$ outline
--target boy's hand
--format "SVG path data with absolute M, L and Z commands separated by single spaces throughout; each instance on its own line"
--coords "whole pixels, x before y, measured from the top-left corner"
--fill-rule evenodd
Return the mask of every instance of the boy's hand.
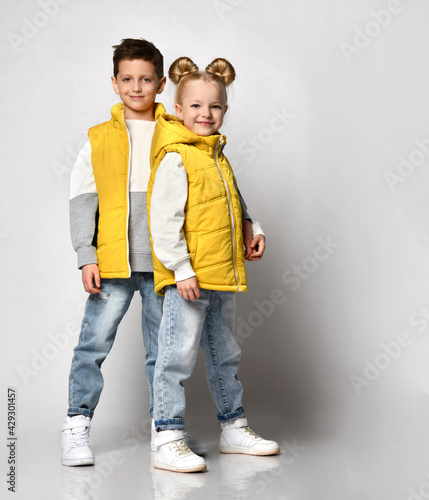
M 250 244 L 250 250 L 251 248 L 250 255 L 245 259 L 248 261 L 256 261 L 261 260 L 265 250 L 265 246 L 266 242 L 265 236 L 258 234 L 252 240 Z
M 184 299 L 194 301 L 200 297 L 200 292 L 198 284 L 196 277 L 195 276 L 184 280 L 176 282 L 177 288 L 179 293 Z
M 82 267 L 82 280 L 84 287 L 85 291 L 91 294 L 96 294 L 100 292 L 101 286 L 101 281 L 100 276 L 99 269 L 97 264 L 89 264 Z

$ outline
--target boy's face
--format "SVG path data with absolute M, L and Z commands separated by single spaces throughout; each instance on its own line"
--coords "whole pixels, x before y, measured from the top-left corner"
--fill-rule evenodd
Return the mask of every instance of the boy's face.
M 224 99 L 220 90 L 216 84 L 201 80 L 197 80 L 187 83 L 183 91 L 182 99 L 182 103 L 175 105 L 177 116 L 182 120 L 184 125 L 190 130 L 196 134 L 202 136 L 208 136 L 217 133 L 223 122 L 224 116 L 227 110 L 227 106 L 223 103 Z
M 115 91 L 120 97 L 124 105 L 125 115 L 125 119 L 138 119 L 150 121 L 154 121 L 154 105 L 156 94 L 160 94 L 164 89 L 166 81 L 165 76 L 160 80 L 156 73 L 154 65 L 151 63 L 142 59 L 135 59 L 131 60 L 120 60 L 118 67 L 119 70 L 117 75 L 112 77 L 112 84 Z

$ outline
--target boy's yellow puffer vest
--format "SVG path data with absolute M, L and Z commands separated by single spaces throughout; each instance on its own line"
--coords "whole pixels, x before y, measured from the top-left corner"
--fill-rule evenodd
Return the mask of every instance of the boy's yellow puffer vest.
M 221 152 L 226 142 L 225 136 L 213 135 L 207 137 L 199 136 L 190 131 L 173 115 L 161 115 L 156 126 L 151 147 L 151 172 L 147 193 L 148 210 L 150 227 L 150 206 L 152 190 L 157 169 L 167 152 L 176 152 L 180 154 L 187 173 L 188 183 L 188 196 L 185 208 L 185 219 L 184 228 L 192 265 L 200 288 L 212 290 L 229 291 L 247 291 L 243 244 L 241 203 L 235 187 L 235 178 L 229 162 Z M 151 238 L 153 263 L 154 267 L 155 292 L 162 294 L 164 287 L 175 283 L 174 272 L 165 268 L 153 252 L 153 243 Z
M 88 133 L 91 149 L 91 159 L 99 202 L 99 213 L 97 239 L 97 258 L 101 278 L 128 278 L 132 274 L 129 262 L 128 233 L 129 203 L 130 147 L 128 133 L 125 123 L 123 102 L 112 107 L 110 120 L 91 128 Z M 156 120 L 165 110 L 162 104 L 156 102 L 154 110 Z

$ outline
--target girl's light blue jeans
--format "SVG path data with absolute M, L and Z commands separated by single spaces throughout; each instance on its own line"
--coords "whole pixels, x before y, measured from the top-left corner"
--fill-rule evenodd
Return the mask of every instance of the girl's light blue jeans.
M 142 299 L 142 327 L 146 358 L 145 367 L 150 397 L 150 411 L 153 412 L 153 383 L 154 369 L 158 348 L 158 334 L 162 313 L 163 298 L 155 294 L 154 289 L 153 273 L 147 272 L 133 272 L 130 278 L 124 279 L 101 279 L 101 293 L 90 295 L 87 301 L 78 344 L 74 350 L 69 381 L 69 403 L 68 416 L 81 414 L 92 417 L 99 400 L 103 387 L 103 377 L 101 371 L 101 366 L 111 349 L 115 339 L 118 326 L 129 307 L 135 291 L 139 291 Z
M 209 389 L 217 412 L 217 419 L 222 422 L 235 419 L 245 414 L 242 405 L 242 386 L 237 377 L 241 352 L 233 335 L 235 315 L 235 292 L 223 292 L 200 289 L 201 297 L 195 301 L 186 300 L 179 295 L 176 286 L 166 286 L 163 313 L 159 333 L 158 354 L 154 377 L 154 417 L 157 430 L 184 429 L 185 397 L 183 382 L 190 377 L 196 362 L 199 346 L 203 348 L 205 355 L 205 365 Z

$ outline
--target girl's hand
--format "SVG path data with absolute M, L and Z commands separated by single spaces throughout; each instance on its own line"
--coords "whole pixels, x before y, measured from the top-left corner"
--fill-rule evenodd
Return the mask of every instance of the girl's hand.
M 261 260 L 265 250 L 266 244 L 266 239 L 264 235 L 258 234 L 252 240 L 250 244 L 250 254 L 244 258 L 248 261 L 256 261 Z M 247 251 L 246 254 L 247 255 Z
M 178 292 L 184 299 L 194 301 L 200 297 L 200 292 L 197 280 L 195 276 L 184 280 L 176 282 Z

